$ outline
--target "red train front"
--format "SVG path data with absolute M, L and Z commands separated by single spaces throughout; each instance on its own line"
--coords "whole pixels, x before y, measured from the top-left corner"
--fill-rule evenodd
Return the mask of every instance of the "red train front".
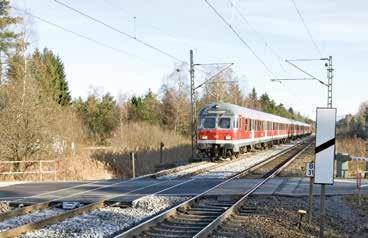
M 199 152 L 206 155 L 212 159 L 230 156 L 237 156 L 241 153 L 248 151 L 253 147 L 265 148 L 275 143 L 284 142 L 289 139 L 309 134 L 311 133 L 311 127 L 307 124 L 270 114 L 246 108 L 231 104 L 223 103 L 214 103 L 206 106 L 201 109 L 198 114 L 198 120 L 197 141 Z

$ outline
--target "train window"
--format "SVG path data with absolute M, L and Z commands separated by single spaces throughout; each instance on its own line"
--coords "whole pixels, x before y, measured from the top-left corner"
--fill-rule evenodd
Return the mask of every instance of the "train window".
M 203 121 L 203 128 L 215 128 L 216 126 L 216 118 L 214 117 L 206 117 Z
M 251 120 L 249 119 L 245 119 L 245 129 L 246 131 L 250 131 L 251 129 Z
M 219 124 L 218 122 L 219 127 L 225 129 L 229 129 L 231 125 L 231 123 L 230 118 L 223 117 L 219 119 Z

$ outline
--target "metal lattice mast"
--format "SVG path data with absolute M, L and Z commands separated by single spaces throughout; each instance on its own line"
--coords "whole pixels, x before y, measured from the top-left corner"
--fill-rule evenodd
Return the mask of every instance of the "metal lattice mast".
M 194 69 L 193 54 L 193 50 L 190 50 L 190 90 L 191 110 L 190 117 L 191 139 L 191 154 L 192 154 L 191 158 L 193 161 L 196 157 L 196 128 L 195 124 L 196 120 L 196 109 L 195 94 L 194 75 Z
M 328 97 L 327 106 L 330 108 L 332 108 L 332 90 L 333 72 L 334 70 L 332 66 L 332 56 L 329 56 L 327 66 L 327 70 L 328 88 Z
M 367 138 L 368 136 L 368 104 L 365 111 L 365 134 Z M 368 157 L 368 142 L 366 142 L 365 149 L 365 156 Z

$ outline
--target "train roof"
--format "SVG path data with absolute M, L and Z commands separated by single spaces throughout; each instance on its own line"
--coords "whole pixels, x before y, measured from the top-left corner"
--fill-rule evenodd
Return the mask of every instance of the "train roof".
M 212 103 L 205 106 L 199 111 L 198 115 L 202 115 L 202 114 L 215 109 L 218 110 L 222 110 L 236 114 L 245 114 L 248 118 L 260 120 L 276 122 L 278 123 L 291 124 L 303 126 L 310 126 L 310 125 L 303 122 L 298 121 L 286 118 L 271 114 L 252 109 L 247 108 L 232 104 L 228 103 Z

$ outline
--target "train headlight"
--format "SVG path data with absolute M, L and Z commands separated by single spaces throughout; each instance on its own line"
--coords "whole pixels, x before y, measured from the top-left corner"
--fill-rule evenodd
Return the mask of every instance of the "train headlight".
M 226 135 L 225 138 L 227 140 L 231 140 L 232 139 L 230 135 Z
M 201 139 L 205 140 L 208 139 L 207 135 L 203 135 L 202 137 L 201 135 Z

